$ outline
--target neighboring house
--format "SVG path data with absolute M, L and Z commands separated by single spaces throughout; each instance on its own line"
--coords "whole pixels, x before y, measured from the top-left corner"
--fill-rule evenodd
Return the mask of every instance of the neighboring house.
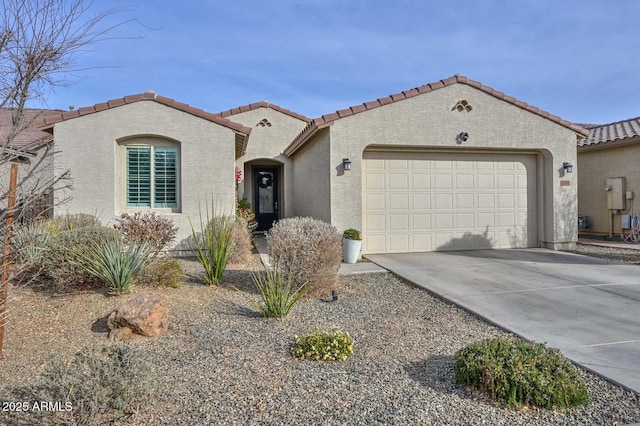
M 580 233 L 590 235 L 619 236 L 622 232 L 622 215 L 640 215 L 640 202 L 636 201 L 640 194 L 640 168 L 638 164 L 640 157 L 640 117 L 634 118 L 603 125 L 584 125 L 590 129 L 589 135 L 578 142 L 578 169 L 579 197 L 578 201 L 579 213 L 583 218 Z M 630 224 L 625 224 L 625 229 L 629 228 Z
M 70 169 L 74 184 L 72 201 L 56 212 L 96 213 L 106 222 L 125 212 L 153 210 L 173 218 L 180 229 L 179 238 L 186 239 L 190 233 L 189 219 L 199 223 L 199 209 L 213 196 L 221 206 L 232 206 L 235 195 L 234 168 L 241 168 L 244 176 L 237 193 L 250 201 L 264 230 L 277 218 L 309 215 L 335 225 L 340 231 L 351 226 L 363 230 L 364 253 L 399 252 L 491 248 L 541 247 L 572 250 L 577 238 L 577 192 L 575 174 L 566 173 L 563 164 L 576 164 L 576 139 L 589 135 L 587 130 L 467 78 L 457 76 L 312 119 L 263 101 L 214 115 L 150 92 L 45 118 L 42 128 L 53 133 L 57 152 L 55 167 Z
M 9 189 L 9 173 L 10 163 L 18 163 L 18 178 L 17 199 L 19 210 L 18 219 L 27 219 L 47 213 L 47 208 L 51 203 L 51 187 L 54 175 L 52 157 L 52 136 L 35 126 L 34 122 L 45 116 L 60 113 L 58 111 L 39 109 L 24 109 L 19 123 L 14 123 L 18 115 L 14 109 L 0 109 L 0 146 L 2 146 L 3 159 L 2 164 L 6 169 L 0 175 L 0 210 L 5 210 L 7 201 Z M 9 134 L 18 131 L 11 139 Z M 30 203 L 25 203 L 28 196 Z

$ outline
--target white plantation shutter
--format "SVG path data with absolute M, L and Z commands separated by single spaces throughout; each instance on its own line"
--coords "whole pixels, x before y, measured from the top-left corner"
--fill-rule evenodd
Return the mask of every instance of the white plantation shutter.
M 154 150 L 154 207 L 177 207 L 177 193 L 176 189 L 177 179 L 177 152 L 176 148 L 170 147 L 156 147 Z
M 167 208 L 177 207 L 177 185 L 178 181 L 177 170 L 177 147 L 127 147 L 126 152 L 127 169 L 126 174 L 126 201 L 127 207 L 144 207 Z
M 150 148 L 136 147 L 130 147 L 126 149 L 127 157 L 127 184 L 126 182 L 127 192 L 126 199 L 128 207 L 151 207 L 151 185 Z

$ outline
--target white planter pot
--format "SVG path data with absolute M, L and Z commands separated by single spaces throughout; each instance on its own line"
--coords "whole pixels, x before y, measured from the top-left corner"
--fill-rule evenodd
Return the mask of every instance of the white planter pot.
M 356 263 L 360 256 L 361 249 L 362 245 L 362 240 L 357 240 L 343 239 L 343 259 L 345 263 L 353 264 Z

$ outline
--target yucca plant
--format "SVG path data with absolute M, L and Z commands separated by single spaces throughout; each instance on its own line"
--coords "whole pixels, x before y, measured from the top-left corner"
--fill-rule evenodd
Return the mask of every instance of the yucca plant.
M 153 249 L 149 244 L 135 244 L 125 245 L 121 238 L 116 237 L 98 241 L 93 241 L 87 253 L 81 254 L 81 266 L 90 274 L 104 281 L 107 285 L 111 293 L 116 295 L 128 293 L 132 290 L 134 277 L 145 268 L 150 262 Z
M 286 277 L 282 270 L 275 268 L 260 274 L 251 274 L 252 279 L 258 290 L 262 299 L 263 305 L 252 299 L 250 299 L 253 304 L 260 312 L 264 317 L 276 317 L 281 318 L 287 316 L 293 308 L 303 296 L 306 291 L 306 284 L 296 288 L 291 273 Z
M 196 257 L 205 269 L 204 280 L 209 285 L 219 285 L 228 262 L 231 252 L 231 248 L 232 236 L 235 218 L 228 216 L 215 216 L 215 209 L 212 204 L 211 212 L 208 207 L 205 213 L 207 219 L 203 222 L 202 211 L 200 211 L 200 235 L 198 235 L 191 224 L 192 235 L 196 248 Z

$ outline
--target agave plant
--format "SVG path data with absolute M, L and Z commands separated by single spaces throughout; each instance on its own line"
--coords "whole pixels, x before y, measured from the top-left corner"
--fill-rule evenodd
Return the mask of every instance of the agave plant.
M 125 245 L 121 238 L 115 237 L 99 241 L 92 242 L 89 251 L 81 255 L 81 266 L 89 273 L 105 281 L 111 294 L 124 294 L 131 291 L 135 276 L 149 264 L 154 247 L 146 243 L 141 245 L 135 244 Z
M 262 299 L 263 305 L 252 299 L 250 299 L 253 304 L 260 312 L 264 317 L 286 317 L 293 308 L 304 295 L 306 291 L 306 284 L 296 288 L 294 284 L 292 274 L 289 274 L 286 278 L 284 273 L 276 267 L 261 274 L 251 274 L 252 279 L 258 290 Z

